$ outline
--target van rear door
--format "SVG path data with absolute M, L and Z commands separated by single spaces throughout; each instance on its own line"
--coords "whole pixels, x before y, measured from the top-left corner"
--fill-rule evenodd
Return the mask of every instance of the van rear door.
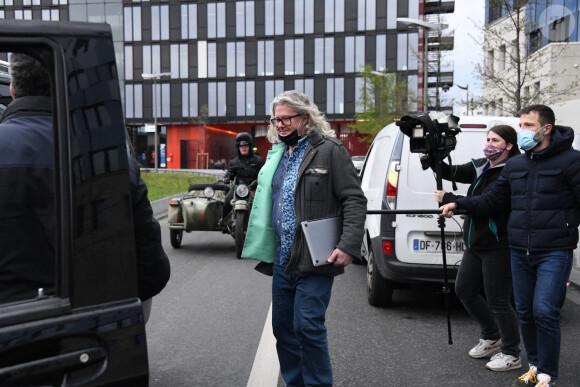
M 417 264 L 423 264 L 442 265 L 442 250 L 440 232 L 437 221 L 438 216 L 433 214 L 417 215 L 396 215 L 395 251 L 397 259 L 402 262 Z M 423 170 L 419 159 L 420 155 L 415 153 L 411 153 L 409 147 L 409 140 L 406 136 L 403 146 L 397 200 L 397 209 L 436 209 L 440 207 L 435 200 L 436 180 L 434 172 L 430 169 Z M 450 153 L 453 164 L 461 164 L 469 162 L 471 157 L 478 158 L 485 144 L 487 129 L 462 129 L 457 138 L 457 145 L 455 150 Z M 455 265 L 460 261 L 465 248 L 462 236 L 463 216 L 456 216 L 452 219 L 446 220 L 446 256 L 448 265 Z M 457 183 L 458 189 L 455 194 L 465 195 L 469 185 Z M 443 180 L 443 190 L 453 192 L 451 182 Z

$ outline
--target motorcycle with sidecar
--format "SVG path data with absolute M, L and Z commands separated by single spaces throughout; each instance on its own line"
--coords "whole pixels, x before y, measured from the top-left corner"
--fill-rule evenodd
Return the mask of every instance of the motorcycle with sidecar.
M 180 198 L 171 199 L 168 210 L 168 220 L 171 245 L 175 248 L 181 247 L 184 232 L 188 233 L 194 231 L 218 231 L 232 235 L 235 242 L 237 258 L 241 258 L 243 246 L 247 229 L 248 220 L 254 195 L 255 180 L 251 185 L 240 182 L 227 184 L 224 180 L 218 180 L 214 183 L 204 184 L 190 184 L 187 194 Z M 228 190 L 234 190 L 232 201 L 232 210 L 222 218 L 223 208 Z

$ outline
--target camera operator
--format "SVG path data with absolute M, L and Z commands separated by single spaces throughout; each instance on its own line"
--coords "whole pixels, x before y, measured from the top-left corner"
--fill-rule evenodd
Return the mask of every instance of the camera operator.
M 492 356 L 486 367 L 493 371 L 505 371 L 521 368 L 520 350 L 519 346 L 520 340 L 517 316 L 510 302 L 512 291 L 512 283 L 510 265 L 510 255 L 507 239 L 507 222 L 510 212 L 503 212 L 492 216 L 466 216 L 463 228 L 463 237 L 467 248 L 463 256 L 456 278 L 455 291 L 470 315 L 479 325 L 481 333 L 480 342 L 469 351 L 469 355 L 474 358 L 484 358 L 501 348 L 501 351 Z M 468 197 L 478 196 L 490 190 L 501 173 L 508 158 L 521 154 L 517 145 L 517 133 L 510 125 L 496 125 L 487 132 L 487 143 L 483 150 L 485 158 L 472 159 L 468 164 L 450 166 L 442 162 L 442 179 L 471 184 L 467 193 Z M 435 195 L 438 202 L 442 204 L 453 202 L 461 197 L 445 191 L 436 190 Z M 483 287 L 486 298 L 480 293 Z

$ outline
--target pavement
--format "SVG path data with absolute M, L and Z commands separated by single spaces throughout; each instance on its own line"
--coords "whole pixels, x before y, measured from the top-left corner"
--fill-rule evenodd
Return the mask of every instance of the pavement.
M 152 202 L 153 212 L 156 219 L 162 219 L 167 216 L 167 211 L 171 198 L 184 196 L 185 192 Z M 219 177 L 224 175 L 226 171 L 218 169 L 213 170 L 209 169 L 188 169 L 174 170 L 158 169 L 158 172 L 165 173 L 194 173 L 202 175 L 207 175 Z M 580 290 L 580 260 L 578 256 L 578 252 L 580 249 L 576 249 L 570 279 L 571 285 Z M 141 171 L 153 171 L 153 168 L 141 168 Z

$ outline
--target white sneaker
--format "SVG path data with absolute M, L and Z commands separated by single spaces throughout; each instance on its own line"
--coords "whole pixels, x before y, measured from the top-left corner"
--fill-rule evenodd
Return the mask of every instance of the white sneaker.
M 479 339 L 479 343 L 475 346 L 469 351 L 469 355 L 473 358 L 481 358 L 485 357 L 500 348 L 501 343 L 501 339 L 493 340 L 489 340 Z
M 508 371 L 513 369 L 517 369 L 521 368 L 521 358 L 499 352 L 491 357 L 490 361 L 486 364 L 486 368 L 487 368 L 493 371 Z
M 541 373 L 537 375 L 537 379 L 538 383 L 534 386 L 537 387 L 546 387 L 555 386 L 555 382 L 551 381 L 551 377 L 547 374 Z

